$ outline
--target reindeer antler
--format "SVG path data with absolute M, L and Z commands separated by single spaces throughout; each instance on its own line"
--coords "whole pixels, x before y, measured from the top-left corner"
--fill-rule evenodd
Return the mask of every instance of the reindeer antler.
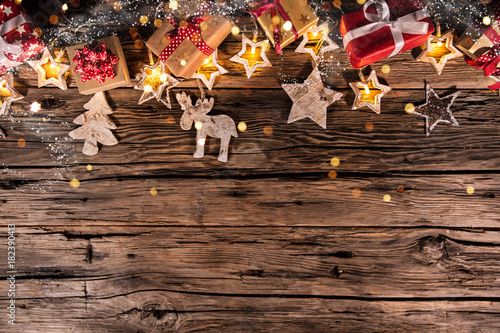
M 198 99 L 196 105 L 196 106 L 200 106 L 201 104 L 202 108 L 203 114 L 207 114 L 208 113 L 212 110 L 214 103 L 214 99 L 213 97 L 209 99 L 211 100 L 205 99 L 204 100 Z
M 181 107 L 182 110 L 187 110 L 189 106 L 193 107 L 191 97 L 184 92 L 182 92 L 182 94 L 177 93 L 176 96 L 176 98 Z

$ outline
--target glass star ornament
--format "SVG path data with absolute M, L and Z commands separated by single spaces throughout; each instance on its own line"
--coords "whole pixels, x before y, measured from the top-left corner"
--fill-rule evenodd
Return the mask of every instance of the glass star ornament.
M 366 80 L 360 70 L 359 75 L 361 81 L 349 83 L 355 94 L 355 98 L 354 103 L 352 107 L 353 110 L 359 109 L 366 106 L 378 114 L 380 114 L 381 110 L 381 98 L 387 93 L 391 90 L 391 87 L 384 85 L 380 83 L 376 74 L 375 70 L 372 70 Z
M 464 56 L 453 44 L 454 33 L 454 29 L 449 30 L 445 34 L 441 35 L 438 27 L 437 35 L 430 35 L 427 40 L 425 45 L 426 47 L 417 59 L 418 61 L 427 62 L 431 64 L 434 68 L 437 74 L 441 74 L 448 60 Z
M 42 57 L 38 60 L 28 61 L 28 64 L 34 69 L 38 76 L 38 87 L 43 87 L 49 85 L 53 85 L 63 90 L 67 90 L 66 74 L 71 66 L 56 62 L 48 49 L 46 48 L 43 53 Z
M 252 76 L 256 69 L 261 68 L 268 67 L 272 67 L 272 65 L 267 57 L 266 52 L 269 46 L 269 41 L 265 40 L 258 42 L 254 42 L 249 39 L 244 35 L 242 33 L 242 48 L 240 52 L 230 58 L 230 60 L 243 65 L 245 69 L 248 80 Z M 251 52 L 247 52 L 247 47 L 251 48 Z M 256 51 L 260 48 L 260 52 Z
M 307 53 L 311 55 L 315 64 L 318 64 L 323 57 L 325 53 L 330 52 L 340 47 L 329 38 L 329 23 L 330 22 L 326 21 L 319 26 L 311 28 L 308 32 L 304 34 L 301 42 L 294 52 L 301 53 Z
M 412 113 L 424 117 L 426 122 L 426 135 L 429 136 L 434 127 L 440 122 L 448 123 L 454 126 L 458 126 L 459 125 L 457 121 L 454 117 L 450 109 L 451 105 L 461 92 L 456 92 L 442 98 L 438 96 L 432 88 L 429 83 L 426 82 L 426 103 L 420 106 L 415 107 Z
M 282 87 L 291 99 L 293 102 L 292 108 L 289 115 L 288 124 L 304 118 L 309 118 L 326 130 L 326 119 L 328 106 L 339 100 L 344 94 L 325 87 L 321 79 L 320 72 L 316 66 L 303 84 L 282 84 Z
M 14 89 L 13 79 L 12 74 L 8 73 L 0 77 L 0 115 L 6 115 L 10 107 L 12 102 L 25 98 L 18 91 Z
M 214 83 L 217 76 L 228 73 L 229 72 L 218 63 L 218 49 L 215 49 L 211 56 L 205 60 L 204 64 L 197 70 L 195 74 L 193 74 L 192 78 L 197 78 L 201 80 L 210 91 L 213 87 Z
M 144 65 L 138 77 L 139 83 L 133 88 L 144 91 L 138 103 L 139 105 L 155 97 L 159 101 L 163 102 L 168 108 L 171 108 L 170 99 L 168 93 L 169 89 L 179 84 L 179 81 L 172 76 L 166 73 L 164 62 L 159 61 L 152 65 Z M 167 98 L 162 97 L 163 93 L 167 89 Z

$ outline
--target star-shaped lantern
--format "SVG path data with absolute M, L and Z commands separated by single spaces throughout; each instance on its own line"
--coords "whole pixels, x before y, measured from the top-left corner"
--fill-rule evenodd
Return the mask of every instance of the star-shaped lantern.
M 379 82 L 375 70 L 371 70 L 369 77 L 365 79 L 361 71 L 359 73 L 361 81 L 349 83 L 355 94 L 356 95 L 352 109 L 355 110 L 363 107 L 367 107 L 371 109 L 378 114 L 380 114 L 381 108 L 381 98 L 392 89 L 388 86 L 384 85 Z
M 256 69 L 266 67 L 272 67 L 272 65 L 267 57 L 266 52 L 269 44 L 269 40 L 265 40 L 258 42 L 254 42 L 249 39 L 244 35 L 242 35 L 242 48 L 240 52 L 234 56 L 230 58 L 230 60 L 244 65 L 248 80 L 252 76 Z M 247 46 L 251 46 L 251 50 L 247 53 Z M 260 47 L 260 53 L 255 51 Z
M 71 66 L 56 62 L 53 57 L 50 53 L 48 49 L 45 49 L 42 56 L 40 60 L 28 61 L 28 64 L 37 72 L 38 76 L 38 87 L 46 86 L 51 84 L 63 90 L 67 90 L 67 85 L 65 75 Z
M 9 73 L 0 77 L 0 115 L 6 115 L 10 107 L 12 102 L 25 98 L 18 91 L 14 89 L 13 79 L 12 75 Z
M 218 63 L 218 49 L 215 49 L 211 56 L 205 60 L 204 64 L 199 68 L 195 74 L 193 74 L 192 78 L 199 78 L 206 86 L 210 91 L 213 87 L 214 83 L 217 76 L 228 73 L 229 72 Z
M 341 93 L 325 87 L 321 79 L 321 76 L 317 67 L 316 66 L 304 83 L 300 84 L 282 84 L 282 87 L 288 95 L 293 100 L 293 105 L 289 116 L 288 123 L 291 123 L 301 119 L 307 118 L 311 119 L 323 128 L 326 129 L 326 117 L 327 107 L 332 104 L 344 95 Z
M 461 92 L 456 92 L 447 96 L 440 98 L 431 87 L 429 83 L 426 82 L 426 103 L 420 106 L 414 108 L 413 113 L 425 118 L 426 122 L 426 135 L 429 136 L 434 127 L 440 122 L 451 123 L 454 127 L 459 125 L 457 121 L 454 117 L 450 109 L 451 105 Z
M 464 56 L 453 44 L 454 30 L 452 29 L 441 35 L 439 26 L 438 24 L 437 30 L 437 34 L 429 36 L 426 42 L 426 46 L 424 50 L 417 59 L 418 61 L 427 62 L 431 64 L 434 68 L 437 74 L 441 74 L 448 60 Z
M 303 38 L 300 44 L 296 49 L 295 52 L 304 53 L 309 53 L 313 59 L 316 64 L 321 60 L 325 53 L 330 52 L 338 48 L 338 45 L 329 38 L 329 22 L 327 21 L 318 26 L 310 29 L 307 33 L 303 35 Z
M 133 88 L 144 91 L 138 103 L 139 105 L 155 97 L 159 101 L 163 102 L 168 108 L 171 108 L 170 98 L 168 93 L 171 88 L 179 84 L 179 81 L 172 76 L 166 73 L 164 63 L 160 61 L 152 65 L 145 65 L 141 70 L 141 74 L 138 75 L 139 83 Z M 162 96 L 165 89 L 167 93 L 166 98 Z

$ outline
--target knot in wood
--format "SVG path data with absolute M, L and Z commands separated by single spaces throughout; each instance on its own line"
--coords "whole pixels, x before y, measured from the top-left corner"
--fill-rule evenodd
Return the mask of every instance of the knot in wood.
M 418 252 L 422 259 L 428 262 L 428 266 L 434 264 L 444 259 L 448 258 L 448 254 L 446 246 L 446 238 L 441 235 L 437 236 L 428 236 L 424 237 L 418 241 Z

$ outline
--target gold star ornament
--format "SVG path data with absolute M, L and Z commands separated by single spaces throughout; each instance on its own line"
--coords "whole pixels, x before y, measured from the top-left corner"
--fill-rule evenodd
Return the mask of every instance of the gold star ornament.
M 212 55 L 208 58 L 207 58 L 203 64 L 191 78 L 197 78 L 201 80 L 210 91 L 213 87 L 214 83 L 217 76 L 228 73 L 229 72 L 218 63 L 218 49 L 215 49 Z
M 12 102 L 25 98 L 18 91 L 14 89 L 13 79 L 12 75 L 9 73 L 0 77 L 0 115 L 6 115 L 10 107 Z
M 265 40 L 258 42 L 254 42 L 249 39 L 244 35 L 242 33 L 242 47 L 241 51 L 237 54 L 230 58 L 230 60 L 243 65 L 245 69 L 248 80 L 252 76 L 256 69 L 261 68 L 268 67 L 272 67 L 272 65 L 267 57 L 266 52 L 269 47 L 269 41 Z M 250 49 L 246 50 L 249 45 Z M 260 52 L 257 51 L 260 49 Z
M 464 56 L 453 44 L 454 30 L 452 29 L 441 35 L 439 25 L 438 27 L 436 35 L 430 35 L 426 42 L 424 51 L 421 53 L 417 59 L 418 61 L 427 62 L 431 64 L 434 68 L 437 74 L 441 74 L 448 60 Z
M 56 62 L 53 57 L 50 53 L 46 47 L 40 60 L 28 61 L 28 63 L 36 72 L 38 76 L 38 87 L 43 87 L 49 85 L 53 85 L 63 90 L 67 90 L 66 75 L 71 66 Z
M 159 61 L 152 65 L 145 65 L 141 70 L 141 74 L 138 75 L 139 83 L 133 88 L 144 91 L 138 103 L 139 105 L 155 97 L 159 101 L 163 102 L 168 108 L 171 108 L 170 96 L 168 91 L 180 82 L 172 76 L 166 73 L 164 62 Z M 163 97 L 163 93 L 166 89 L 166 97 Z
M 326 115 L 328 106 L 339 100 L 344 94 L 325 87 L 321 79 L 321 76 L 317 67 L 316 66 L 304 83 L 300 84 L 282 84 L 282 87 L 288 95 L 293 100 L 293 105 L 289 115 L 288 124 L 304 118 L 309 118 L 326 130 Z
M 352 109 L 354 110 L 359 109 L 363 107 L 367 107 L 371 109 L 378 114 L 380 114 L 381 108 L 381 98 L 392 89 L 388 86 L 384 85 L 380 83 L 376 74 L 375 70 L 372 70 L 366 80 L 361 72 L 359 73 L 361 81 L 349 83 L 355 94 L 356 95 Z
M 303 38 L 300 44 L 296 49 L 295 52 L 302 53 L 307 53 L 311 55 L 315 64 L 319 63 L 319 62 L 323 57 L 325 53 L 330 52 L 340 47 L 329 38 L 329 23 L 330 22 L 326 21 L 319 26 L 311 28 L 307 33 L 303 35 Z

